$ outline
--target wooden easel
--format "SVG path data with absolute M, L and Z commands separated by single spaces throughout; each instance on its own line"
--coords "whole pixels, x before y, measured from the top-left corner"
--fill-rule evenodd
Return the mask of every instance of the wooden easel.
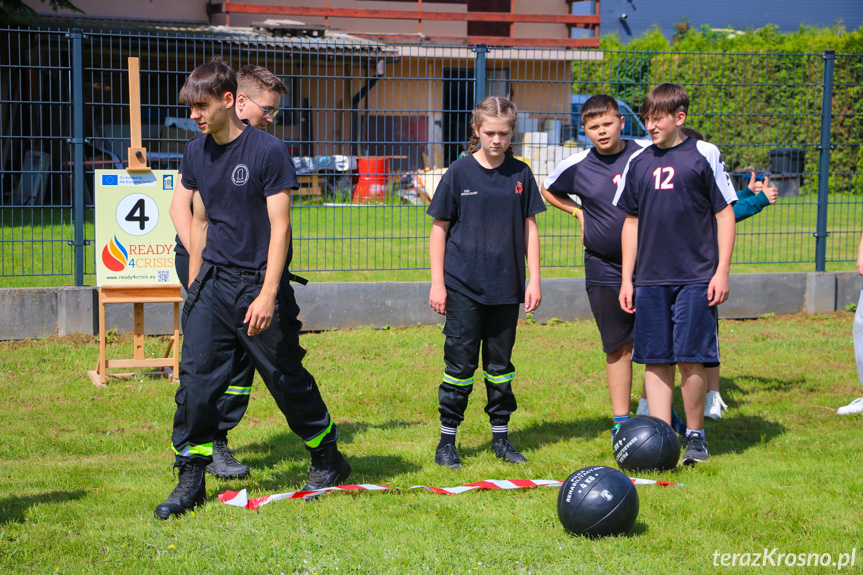
M 129 77 L 130 113 L 130 135 L 131 145 L 128 149 L 128 163 L 127 170 L 135 172 L 150 172 L 151 170 L 147 163 L 146 149 L 142 145 L 141 116 L 139 76 L 139 59 L 135 57 L 128 57 Z
M 166 376 L 177 382 L 179 375 L 179 351 L 180 305 L 183 301 L 180 284 L 151 285 L 107 285 L 99 287 L 99 361 L 96 369 L 87 371 L 92 383 L 97 386 L 106 386 L 109 368 L 162 368 L 154 372 L 144 372 L 148 375 Z M 134 356 L 130 359 L 106 359 L 105 306 L 112 304 L 133 304 L 134 338 Z M 144 303 L 173 303 L 173 332 L 164 357 L 145 358 Z M 139 72 L 139 59 L 131 56 L 128 60 L 129 70 L 130 117 L 130 134 L 131 146 L 128 150 L 128 172 L 148 172 L 152 170 L 147 164 L 146 148 L 142 147 Z M 113 377 L 130 377 L 137 373 L 109 374 Z
M 179 347 L 180 305 L 183 301 L 181 294 L 181 285 L 131 285 L 103 286 L 99 288 L 99 361 L 96 369 L 87 372 L 95 386 L 106 386 L 108 375 L 107 368 L 130 368 L 134 367 L 151 368 L 158 367 L 162 369 L 154 372 L 146 372 L 147 375 L 167 376 L 173 380 L 178 380 L 179 372 Z M 132 359 L 106 359 L 105 305 L 114 304 L 129 304 L 133 304 L 134 338 L 134 355 Z M 164 357 L 145 358 L 144 344 L 145 340 L 144 319 L 144 307 L 145 303 L 173 303 L 173 333 L 167 347 Z M 113 377 L 130 377 L 137 373 L 109 374 Z

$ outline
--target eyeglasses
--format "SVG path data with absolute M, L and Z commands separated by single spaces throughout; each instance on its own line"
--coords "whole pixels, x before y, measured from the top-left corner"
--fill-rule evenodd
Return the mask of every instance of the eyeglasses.
M 260 108 L 264 115 L 264 117 L 268 117 L 269 119 L 274 120 L 278 115 L 280 111 L 278 108 L 273 109 L 264 107 L 259 104 L 246 94 L 246 98 Z

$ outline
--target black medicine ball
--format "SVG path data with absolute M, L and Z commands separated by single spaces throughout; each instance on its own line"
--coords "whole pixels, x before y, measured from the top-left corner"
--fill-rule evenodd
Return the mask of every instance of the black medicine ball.
M 600 537 L 609 535 L 626 533 L 632 528 L 638 515 L 639 507 L 638 494 L 630 478 L 618 470 L 603 466 L 592 466 L 583 468 L 571 474 L 562 485 L 558 496 L 557 505 L 558 517 L 566 531 L 575 534 Z
M 662 471 L 676 468 L 680 455 L 680 441 L 676 432 L 661 419 L 650 416 L 637 416 L 623 423 L 618 430 L 614 438 L 613 447 L 614 457 L 621 469 L 628 470 L 657 470 Z

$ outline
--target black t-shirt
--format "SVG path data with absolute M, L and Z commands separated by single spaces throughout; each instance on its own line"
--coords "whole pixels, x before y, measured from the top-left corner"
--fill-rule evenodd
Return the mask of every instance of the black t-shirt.
M 284 144 L 276 138 L 260 130 L 247 126 L 236 139 L 225 145 L 217 144 L 210 135 L 194 138 L 187 144 L 182 163 L 182 183 L 187 189 L 200 191 L 208 223 L 207 241 L 203 253 L 203 259 L 213 264 L 261 271 L 266 268 L 271 230 L 267 208 L 266 198 L 287 189 L 299 187 L 291 158 Z M 291 261 L 287 258 L 285 270 Z
M 189 255 L 187 247 L 183 245 L 180 239 L 178 233 L 175 238 L 175 247 L 174 252 L 178 254 L 187 256 Z M 199 138 L 205 138 L 205 135 L 201 134 L 197 134 L 191 139 L 193 140 Z M 183 168 L 182 159 L 181 161 L 179 171 L 181 177 L 184 171 Z M 191 141 L 186 143 L 187 148 Z M 184 150 L 184 156 L 185 154 L 185 148 Z
M 427 212 L 432 217 L 450 222 L 444 262 L 444 278 L 446 287 L 467 296 L 481 304 L 490 305 L 523 303 L 525 290 L 525 219 L 546 210 L 530 167 L 511 156 L 506 156 L 503 163 L 495 169 L 484 168 L 471 154 L 454 162 L 441 179 Z
M 621 283 L 621 234 L 625 213 L 612 204 L 619 180 L 631 155 L 645 145 L 631 141 L 625 141 L 625 147 L 619 154 L 601 155 L 593 147 L 571 156 L 560 163 L 544 182 L 544 187 L 556 196 L 567 197 L 571 194 L 577 197 L 575 201 L 583 208 L 586 285 L 611 286 L 619 287 Z
M 175 235 L 175 247 L 174 252 L 179 255 L 189 256 L 187 248 L 182 243 L 180 240 L 179 235 Z M 293 250 L 292 239 L 290 235 L 291 241 L 288 248 L 288 253 L 286 265 L 286 270 L 288 265 L 292 260 Z M 206 136 L 202 134 L 197 134 L 193 138 L 203 138 Z M 183 171 L 181 162 L 179 173 L 182 175 Z M 247 120 L 243 120 L 244 124 L 248 124 Z
M 174 252 L 179 255 L 189 256 L 188 250 L 183 245 L 178 235 L 175 235 L 175 247 Z
M 718 263 L 717 227 L 715 213 L 736 202 L 737 198 L 718 149 L 710 143 L 688 138 L 673 148 L 663 149 L 653 145 L 636 152 L 630 157 L 617 190 L 614 203 L 626 213 L 639 217 L 637 255 L 634 282 L 636 286 L 705 284 L 709 283 L 716 271 Z

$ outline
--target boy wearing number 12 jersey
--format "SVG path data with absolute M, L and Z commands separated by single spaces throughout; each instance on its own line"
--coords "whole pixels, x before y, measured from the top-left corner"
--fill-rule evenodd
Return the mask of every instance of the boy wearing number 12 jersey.
M 645 386 L 650 413 L 670 424 L 673 387 L 673 364 L 678 364 L 687 425 L 684 464 L 693 464 L 709 457 L 703 427 L 706 390 L 705 363 L 719 363 L 717 306 L 728 299 L 730 262 L 734 243 L 735 219 L 732 205 L 737 198 L 717 148 L 709 143 L 685 137 L 681 131 L 688 110 L 689 98 L 682 86 L 665 83 L 653 88 L 643 100 L 641 111 L 653 144 L 631 156 L 618 185 L 613 203 L 626 213 L 621 237 L 622 257 L 622 281 L 619 299 L 622 310 L 636 314 L 632 360 L 646 365 Z

